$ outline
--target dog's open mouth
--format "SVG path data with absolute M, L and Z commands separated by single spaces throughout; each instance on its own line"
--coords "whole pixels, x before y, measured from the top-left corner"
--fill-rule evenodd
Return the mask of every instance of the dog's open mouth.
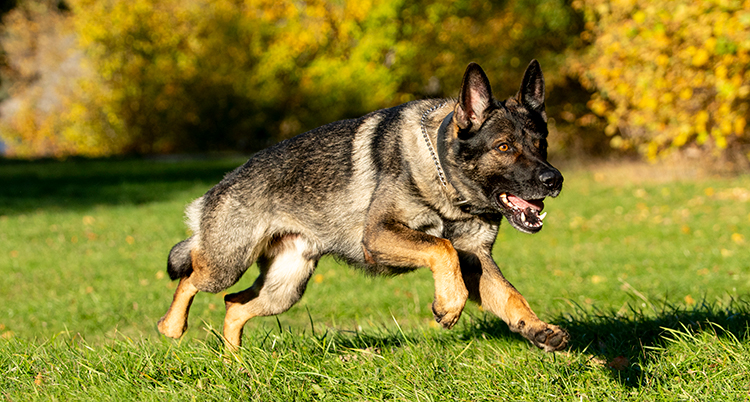
M 504 214 L 513 227 L 520 231 L 528 233 L 535 233 L 542 229 L 543 224 L 543 220 L 547 213 L 541 213 L 544 207 L 543 199 L 531 200 L 525 200 L 512 194 L 506 193 L 502 193 L 498 195 L 498 201 L 503 210 Z

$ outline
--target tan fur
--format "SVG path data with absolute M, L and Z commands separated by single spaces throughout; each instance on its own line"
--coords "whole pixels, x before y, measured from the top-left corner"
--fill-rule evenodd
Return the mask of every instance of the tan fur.
M 527 301 L 502 275 L 499 270 L 491 259 L 485 259 L 481 272 L 474 272 L 467 280 L 470 284 L 469 288 L 470 298 L 474 300 L 506 322 L 511 330 L 521 334 L 537 346 L 549 352 L 560 349 L 566 345 L 569 338 L 567 333 L 558 327 L 541 321 L 531 309 Z
M 181 279 L 175 292 L 173 301 L 167 312 L 159 321 L 157 325 L 159 331 L 164 335 L 175 339 L 181 337 L 187 329 L 188 325 L 187 321 L 189 310 L 193 300 L 194 296 L 198 293 L 198 289 L 191 284 L 190 277 Z

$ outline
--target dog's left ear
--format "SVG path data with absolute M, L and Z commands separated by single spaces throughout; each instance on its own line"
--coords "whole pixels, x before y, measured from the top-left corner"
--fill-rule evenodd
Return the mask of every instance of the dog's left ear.
M 545 102 L 545 86 L 543 74 L 539 62 L 534 59 L 529 64 L 525 72 L 521 87 L 516 97 L 518 102 L 535 112 L 540 113 L 545 122 L 547 121 L 544 102 Z
M 486 118 L 488 109 L 492 106 L 492 94 L 490 84 L 488 79 L 481 67 L 477 64 L 472 62 L 467 67 L 462 81 L 458 104 L 455 113 L 456 122 L 461 130 L 465 130 L 476 129 L 480 127 Z

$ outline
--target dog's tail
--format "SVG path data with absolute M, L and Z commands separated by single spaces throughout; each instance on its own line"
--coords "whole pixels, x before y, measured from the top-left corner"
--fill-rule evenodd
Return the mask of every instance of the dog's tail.
M 167 272 L 170 278 L 173 280 L 189 276 L 192 272 L 191 242 L 192 237 L 175 244 L 169 254 L 167 268 Z
M 172 248 L 169 254 L 168 261 L 167 270 L 169 277 L 173 280 L 189 276 L 192 272 L 192 262 L 191 251 L 194 245 L 199 243 L 198 233 L 200 233 L 199 224 L 203 206 L 203 197 L 200 197 L 187 206 L 185 213 L 186 217 L 186 222 L 194 234 L 189 238 L 178 243 Z

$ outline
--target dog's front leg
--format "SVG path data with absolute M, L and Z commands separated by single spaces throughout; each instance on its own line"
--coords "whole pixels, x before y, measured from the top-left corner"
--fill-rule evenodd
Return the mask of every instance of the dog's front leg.
M 530 307 L 527 301 L 503 275 L 498 267 L 489 255 L 459 251 L 459 257 L 466 285 L 471 299 L 496 315 L 508 324 L 511 331 L 519 333 L 538 347 L 548 352 L 560 350 L 566 346 L 569 339 L 568 333 L 556 325 L 548 324 L 540 320 Z
M 379 221 L 366 227 L 364 238 L 364 248 L 366 263 L 396 267 L 416 268 L 421 267 L 429 267 L 433 274 L 435 289 L 435 298 L 432 308 L 436 320 L 446 328 L 452 328 L 458 320 L 468 298 L 468 292 L 464 283 L 462 276 L 457 252 L 449 240 L 432 236 L 409 228 L 405 225 L 394 221 Z

